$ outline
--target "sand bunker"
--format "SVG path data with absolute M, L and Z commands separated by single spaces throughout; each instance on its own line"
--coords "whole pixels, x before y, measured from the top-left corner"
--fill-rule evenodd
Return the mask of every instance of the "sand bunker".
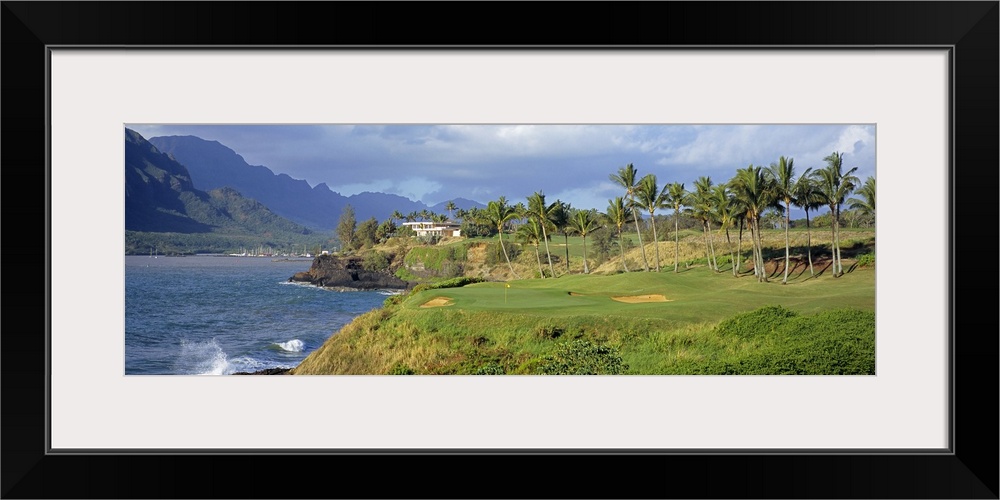
M 448 306 L 453 304 L 453 299 L 448 297 L 437 297 L 419 306 L 423 308 L 437 307 Z
M 664 296 L 659 294 L 649 294 L 645 295 L 625 296 L 611 297 L 613 300 L 625 303 L 637 303 L 660 302 L 666 302 L 670 301 Z

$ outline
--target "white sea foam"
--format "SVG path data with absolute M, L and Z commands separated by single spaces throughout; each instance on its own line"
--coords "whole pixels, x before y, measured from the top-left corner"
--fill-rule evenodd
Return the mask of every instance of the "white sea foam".
M 401 295 L 405 292 L 401 291 L 395 290 L 379 290 L 378 292 L 379 294 L 388 296 Z
M 200 375 L 220 375 L 231 373 L 231 369 L 228 356 L 214 338 L 206 342 L 193 342 L 181 340 L 181 362 L 186 366 L 188 371 Z
M 278 346 L 283 350 L 291 352 L 299 352 L 303 351 L 304 347 L 304 342 L 298 339 L 294 339 L 286 342 L 282 342 L 274 343 Z
M 223 374 L 231 374 L 237 372 L 251 372 L 261 370 L 270 367 L 258 360 L 248 356 L 241 356 L 229 360 L 228 367 L 228 371 Z
M 262 362 L 248 356 L 242 356 L 230 359 L 214 337 L 211 341 L 201 342 L 193 342 L 182 340 L 181 344 L 182 350 L 181 362 L 186 366 L 186 372 L 201 375 L 229 375 L 236 372 L 245 372 L 254 371 L 266 368 Z

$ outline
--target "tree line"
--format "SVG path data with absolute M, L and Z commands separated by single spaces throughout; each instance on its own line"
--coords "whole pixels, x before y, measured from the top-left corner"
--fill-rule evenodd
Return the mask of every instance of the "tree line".
M 347 249 L 369 246 L 401 232 L 395 221 L 426 220 L 441 223 L 460 218 L 465 236 L 497 236 L 503 256 L 512 275 L 517 278 L 503 235 L 534 248 L 540 276 L 556 276 L 548 243 L 554 233 L 582 236 L 584 255 L 584 273 L 590 273 L 587 261 L 587 237 L 602 229 L 613 231 L 617 238 L 623 271 L 629 272 L 622 235 L 634 229 L 641 252 L 643 272 L 662 271 L 656 220 L 658 211 L 670 212 L 673 217 L 675 248 L 673 271 L 679 272 L 679 232 L 681 219 L 693 220 L 702 231 L 706 261 L 711 270 L 720 272 L 715 244 L 714 232 L 725 233 L 726 249 L 735 264 L 738 250 L 742 254 L 744 232 L 748 232 L 751 244 L 754 276 L 761 282 L 766 282 L 761 231 L 765 227 L 783 226 L 785 231 L 785 263 L 782 283 L 787 283 L 790 255 L 789 231 L 791 206 L 804 210 L 807 236 L 807 257 L 810 275 L 814 275 L 810 214 L 828 207 L 823 225 L 831 228 L 833 277 L 844 275 L 840 244 L 840 231 L 844 204 L 851 210 L 850 219 L 853 224 L 873 225 L 875 218 L 875 179 L 871 176 L 862 183 L 855 174 L 857 167 L 845 170 L 842 153 L 835 151 L 824 158 L 825 166 L 797 174 L 794 159 L 783 156 L 767 167 L 753 164 L 736 171 L 734 176 L 723 183 L 716 183 L 708 176 L 698 177 L 687 190 L 684 183 L 670 182 L 661 186 L 653 172 L 641 177 L 631 162 L 610 174 L 608 178 L 622 188 L 622 195 L 609 199 L 605 212 L 577 209 L 559 199 L 549 203 L 541 190 L 532 194 L 523 202 L 511 203 L 503 196 L 488 202 L 485 209 L 462 210 L 450 201 L 446 206 L 447 214 L 435 214 L 427 210 L 405 214 L 396 211 L 380 225 L 373 217 L 357 228 L 351 207 L 346 207 L 337 228 L 337 236 Z M 653 241 L 653 256 L 647 254 L 639 222 L 646 222 L 646 214 Z M 738 247 L 733 245 L 730 229 L 738 231 Z M 738 276 L 738 266 L 733 265 L 733 275 Z M 565 264 L 569 264 L 568 246 Z

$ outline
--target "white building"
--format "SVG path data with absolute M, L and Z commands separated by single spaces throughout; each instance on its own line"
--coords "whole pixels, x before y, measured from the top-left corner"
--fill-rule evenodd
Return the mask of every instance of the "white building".
M 441 223 L 422 221 L 420 222 L 403 222 L 402 225 L 409 227 L 413 230 L 418 237 L 433 236 L 447 236 L 456 237 L 461 236 L 461 232 L 459 224 L 449 222 L 445 223 Z

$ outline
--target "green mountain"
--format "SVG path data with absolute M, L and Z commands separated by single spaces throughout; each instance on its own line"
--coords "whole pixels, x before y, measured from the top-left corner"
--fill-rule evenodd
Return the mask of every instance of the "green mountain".
M 430 208 L 424 203 L 393 194 L 368 192 L 345 196 L 333 191 L 324 183 L 311 187 L 305 180 L 295 179 L 285 174 L 276 174 L 265 166 L 248 164 L 243 156 L 223 144 L 193 136 L 165 136 L 148 138 L 150 144 L 184 164 L 194 185 L 199 189 L 209 190 L 228 186 L 265 204 L 275 213 L 316 230 L 326 231 L 334 228 L 344 207 L 350 203 L 359 221 L 374 217 L 379 221 L 387 220 L 395 210 L 405 214 L 430 209 L 436 213 L 446 213 L 444 201 Z M 452 200 L 457 207 L 465 209 L 487 207 L 480 203 L 462 198 Z
M 258 201 L 243 196 L 233 188 L 221 188 L 206 192 L 195 189 L 187 168 L 168 155 L 161 152 L 136 132 L 125 128 L 125 211 L 126 253 L 147 253 L 152 248 L 160 249 L 161 253 L 223 252 L 260 246 L 289 250 L 320 244 L 328 238 L 275 214 Z

